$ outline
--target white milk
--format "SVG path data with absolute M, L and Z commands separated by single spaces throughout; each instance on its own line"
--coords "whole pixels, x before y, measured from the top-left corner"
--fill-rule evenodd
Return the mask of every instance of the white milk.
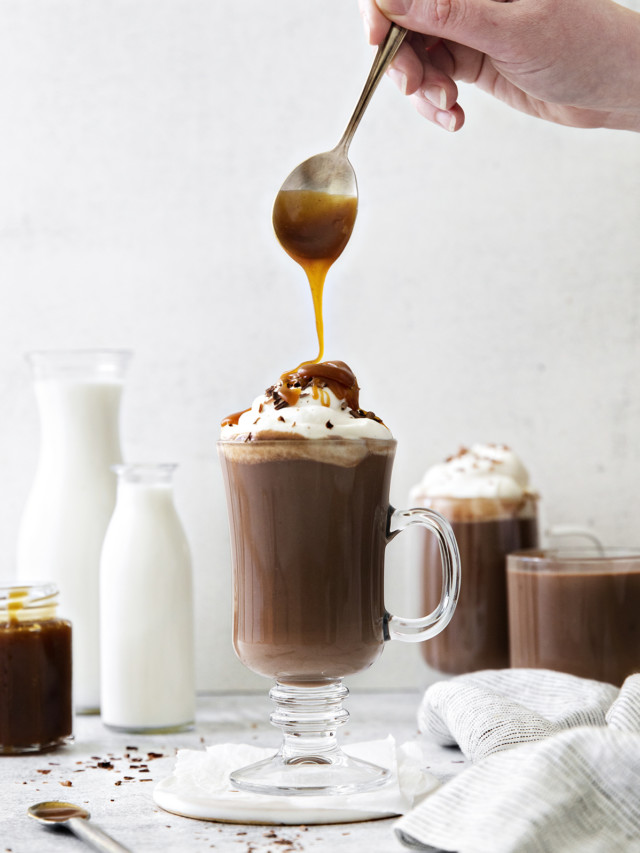
M 189 546 L 173 502 L 172 476 L 175 465 L 132 465 L 119 468 L 117 505 L 105 537 L 100 570 L 101 634 L 101 690 L 103 723 L 116 729 L 143 732 L 181 729 L 193 723 L 195 707 L 192 579 Z
M 103 539 L 115 504 L 116 476 L 110 466 L 121 461 L 119 434 L 119 411 L 123 385 L 121 377 L 130 355 L 120 352 L 82 352 L 78 353 L 35 353 L 30 357 L 34 373 L 34 386 L 41 422 L 41 445 L 36 477 L 21 520 L 17 545 L 17 573 L 19 581 L 54 581 L 60 590 L 60 615 L 72 622 L 74 703 L 77 711 L 96 711 L 99 707 L 99 561 Z

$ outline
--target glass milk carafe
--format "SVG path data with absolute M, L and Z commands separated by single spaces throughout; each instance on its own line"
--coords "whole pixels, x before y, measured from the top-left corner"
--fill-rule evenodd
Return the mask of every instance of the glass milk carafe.
M 105 537 L 100 566 L 101 644 L 101 679 L 102 717 L 104 724 L 117 730 L 141 732 L 176 731 L 190 726 L 194 720 L 195 697 L 192 576 L 189 546 L 173 501 L 173 474 L 176 466 L 169 464 L 115 466 L 118 476 L 117 504 Z
M 19 581 L 54 581 L 60 592 L 60 615 L 73 623 L 73 687 L 75 709 L 80 712 L 91 712 L 99 709 L 99 562 L 103 539 L 115 504 L 116 478 L 111 466 L 122 461 L 119 434 L 119 415 L 124 376 L 132 354 L 126 351 L 104 350 L 34 352 L 27 355 L 32 372 L 41 428 L 40 454 L 35 478 L 20 524 L 17 546 L 17 572 Z

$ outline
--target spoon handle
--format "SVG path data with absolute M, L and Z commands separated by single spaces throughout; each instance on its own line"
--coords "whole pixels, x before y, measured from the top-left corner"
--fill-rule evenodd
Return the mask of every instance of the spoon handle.
M 87 819 L 75 817 L 68 820 L 66 824 L 73 833 L 95 849 L 104 853 L 132 853 L 129 849 L 121 845 L 94 824 L 90 823 Z
M 384 41 L 379 47 L 361 95 L 342 137 L 336 148 L 341 149 L 346 156 L 352 138 L 379 82 L 390 64 L 407 33 L 406 29 L 393 23 Z

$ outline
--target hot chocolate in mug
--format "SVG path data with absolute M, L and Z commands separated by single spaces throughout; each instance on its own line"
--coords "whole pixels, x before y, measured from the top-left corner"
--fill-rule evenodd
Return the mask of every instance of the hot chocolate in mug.
M 388 639 L 417 643 L 435 636 L 447 625 L 455 609 L 460 587 L 460 556 L 451 527 L 442 516 L 430 509 L 397 510 L 389 506 L 389 489 L 396 440 L 324 438 L 218 442 L 227 498 L 232 548 L 234 619 L 233 638 L 236 653 L 247 668 L 277 681 L 270 695 L 277 707 L 270 720 L 283 729 L 285 742 L 275 758 L 233 773 L 232 781 L 241 788 L 264 793 L 344 793 L 364 790 L 385 783 L 389 771 L 347 757 L 337 746 L 335 732 L 348 716 L 341 703 L 347 692 L 341 679 L 366 669 L 376 661 Z M 439 603 L 425 617 L 409 619 L 389 614 L 384 605 L 384 557 L 386 545 L 403 529 L 420 524 L 434 537 L 441 559 Z
M 611 549 L 597 545 L 589 548 L 573 549 L 560 548 L 524 551 L 509 555 L 507 566 L 511 666 L 545 668 L 620 685 L 627 676 L 640 670 L 640 550 Z

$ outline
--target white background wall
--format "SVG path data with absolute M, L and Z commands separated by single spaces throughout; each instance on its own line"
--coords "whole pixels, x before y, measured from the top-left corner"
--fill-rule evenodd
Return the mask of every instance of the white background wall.
M 4 0 L 0 10 L 0 579 L 12 579 L 17 522 L 34 473 L 38 447 L 38 420 L 23 352 L 33 348 L 129 346 L 136 352 L 123 399 L 122 436 L 128 461 L 180 461 L 176 501 L 192 544 L 197 596 L 198 682 L 201 690 L 267 686 L 236 662 L 230 644 L 230 578 L 227 525 L 215 445 L 220 417 L 244 407 L 288 366 L 315 354 L 311 300 L 302 272 L 280 249 L 271 231 L 270 212 L 279 183 L 299 160 L 336 144 L 373 59 L 354 0 L 246 0 L 242 3 L 198 0 Z M 583 131 L 543 124 L 462 86 L 460 99 L 468 114 L 466 127 L 455 136 L 430 125 L 384 79 L 350 151 L 362 194 L 356 233 L 328 279 L 326 294 L 326 355 L 350 362 L 360 381 L 363 405 L 381 414 L 400 442 L 391 499 L 398 506 L 427 466 L 473 440 L 508 442 L 521 453 L 543 498 L 548 519 L 592 525 L 608 544 L 640 545 L 638 481 L 640 454 L 640 136 L 627 132 Z M 425 678 L 416 647 L 389 647 L 374 670 L 353 680 L 352 685 L 408 685 Z M 395 542 L 389 556 L 388 602 L 392 610 L 405 607 L 411 588 L 403 551 Z

